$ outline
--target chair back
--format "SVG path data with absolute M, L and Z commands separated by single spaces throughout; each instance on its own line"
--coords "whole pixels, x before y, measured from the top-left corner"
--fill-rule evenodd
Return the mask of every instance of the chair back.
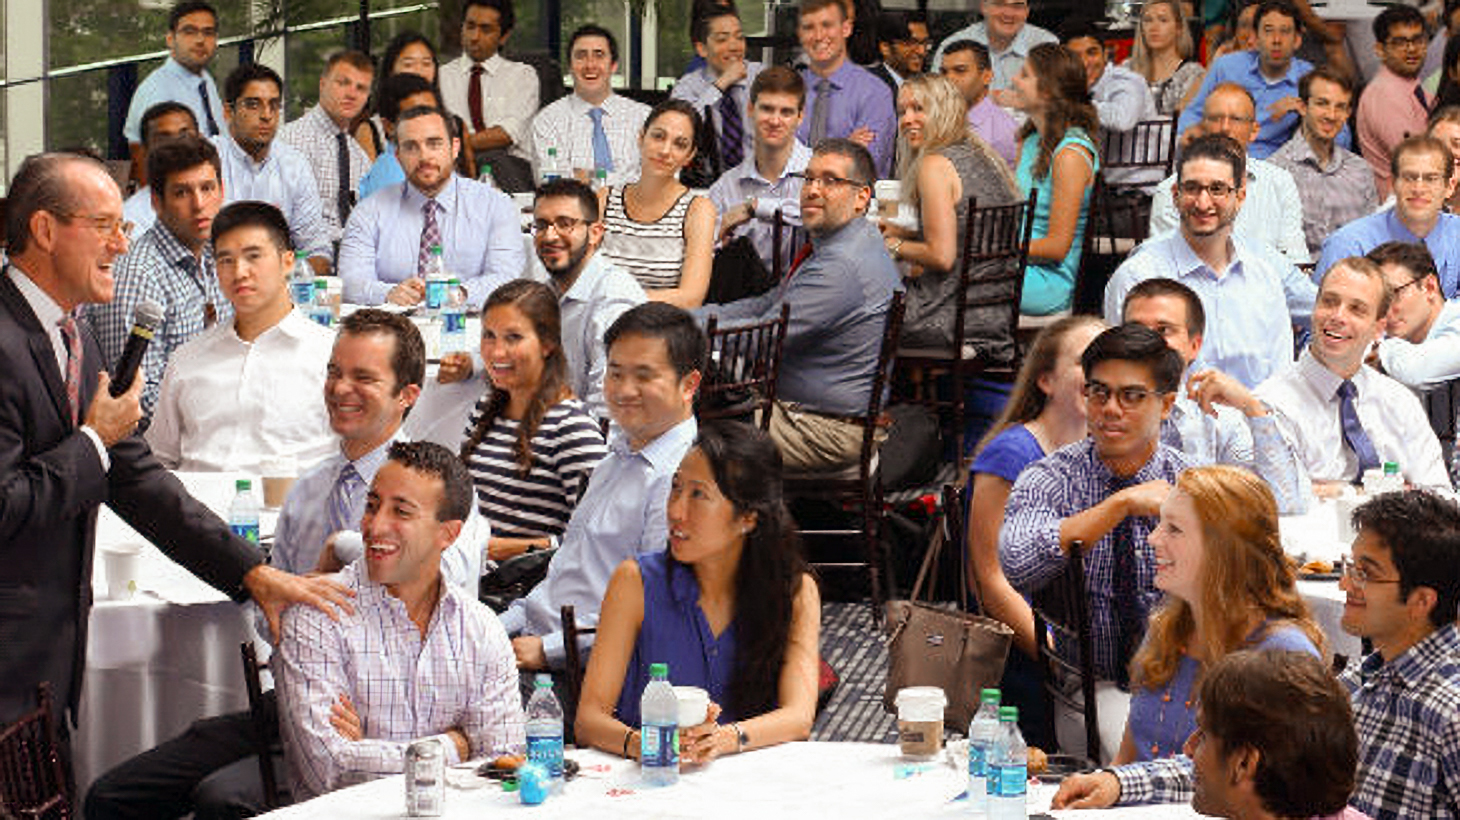
M 1027 200 L 1007 205 L 978 207 L 976 198 L 969 197 L 964 231 L 957 312 L 955 316 L 955 357 L 958 362 L 964 358 L 963 343 L 966 338 L 968 313 L 972 310 L 986 309 L 1006 311 L 1000 322 L 1005 337 L 1013 344 L 1017 334 L 1023 285 L 1038 195 L 1036 191 L 1031 191 Z
M 253 733 L 253 744 L 266 808 L 272 809 L 280 806 L 280 796 L 273 763 L 276 746 L 273 740 L 277 733 L 277 726 L 270 726 L 270 716 L 263 703 L 262 674 L 267 667 L 267 663 L 260 663 L 253 643 L 245 640 L 240 646 Z
M 59 744 L 53 711 L 54 701 L 50 684 L 44 681 L 38 687 L 36 708 L 22 715 L 13 723 L 0 730 L 0 814 L 26 818 L 69 818 L 72 813 L 66 777 L 60 760 Z
M 790 305 L 783 303 L 778 317 L 767 321 L 721 329 L 716 315 L 711 315 L 707 321 L 708 352 L 707 369 L 697 397 L 697 415 L 702 420 L 738 417 L 761 411 L 760 424 L 762 430 L 768 430 L 775 396 L 779 369 L 789 317 Z
M 1173 115 L 1163 118 L 1141 121 L 1128 131 L 1103 131 L 1101 164 L 1105 170 L 1150 169 L 1157 180 L 1166 179 L 1172 172 L 1176 153 L 1175 149 L 1178 135 L 1177 116 Z
M 1072 542 L 1064 569 L 1054 579 L 1033 594 L 1031 601 L 1035 622 L 1037 660 L 1046 677 L 1044 687 L 1048 714 L 1053 716 L 1056 701 L 1084 713 L 1086 737 L 1085 756 L 1094 761 L 1100 761 L 1100 743 L 1095 692 L 1096 678 L 1089 610 L 1088 594 L 1085 584 L 1083 543 Z M 1083 704 L 1078 704 L 1064 693 L 1060 672 L 1080 677 Z M 1054 639 L 1056 645 L 1075 650 L 1078 655 L 1071 660 L 1052 650 L 1046 635 Z
M 863 437 L 859 462 L 861 482 L 871 482 L 876 445 L 876 432 L 882 421 L 882 415 L 890 384 L 892 366 L 896 358 L 897 341 L 900 336 L 905 304 L 905 290 L 895 290 L 892 296 L 887 313 L 866 414 L 862 417 Z
M 1453 379 L 1421 392 L 1421 400 L 1432 429 L 1441 445 L 1445 465 L 1451 464 L 1457 436 L 1457 413 L 1460 413 L 1460 379 Z
M 580 628 L 576 621 L 575 607 L 570 604 L 563 604 L 560 610 L 566 665 L 564 680 L 568 695 L 563 704 L 565 723 L 565 737 L 573 737 L 577 711 L 580 699 L 585 671 L 585 666 L 579 641 L 580 637 L 596 633 L 596 628 Z

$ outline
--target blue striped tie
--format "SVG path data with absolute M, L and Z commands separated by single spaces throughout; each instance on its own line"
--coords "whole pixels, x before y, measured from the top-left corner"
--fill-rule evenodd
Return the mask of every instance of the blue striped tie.
M 721 154 L 724 169 L 734 168 L 740 164 L 744 156 L 744 129 L 739 109 L 730 90 L 726 90 L 719 103 L 721 130 L 719 137 Z
M 346 463 L 340 471 L 330 496 L 329 509 L 329 534 L 346 529 L 356 529 L 359 523 L 353 515 L 353 500 L 359 487 L 363 485 L 363 480 L 352 463 Z

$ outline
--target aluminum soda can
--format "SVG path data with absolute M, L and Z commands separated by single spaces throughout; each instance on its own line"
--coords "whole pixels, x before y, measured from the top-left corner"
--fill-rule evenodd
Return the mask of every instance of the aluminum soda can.
M 404 761 L 406 812 L 409 817 L 431 817 L 443 814 L 445 790 L 445 757 L 441 742 L 437 739 L 426 739 L 411 743 L 407 748 Z

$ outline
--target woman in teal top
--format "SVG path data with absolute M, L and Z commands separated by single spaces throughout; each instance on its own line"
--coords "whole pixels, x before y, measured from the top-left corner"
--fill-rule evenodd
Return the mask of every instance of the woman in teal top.
M 1021 151 L 1016 177 L 1024 194 L 1038 193 L 1021 305 L 1023 314 L 1047 315 L 1070 308 L 1094 179 L 1098 169 L 1098 151 L 1091 135 L 1098 133 L 1098 115 L 1090 100 L 1083 66 L 1079 58 L 1056 43 L 1036 45 L 1011 83 L 1014 106 L 1028 117 L 1020 131 Z

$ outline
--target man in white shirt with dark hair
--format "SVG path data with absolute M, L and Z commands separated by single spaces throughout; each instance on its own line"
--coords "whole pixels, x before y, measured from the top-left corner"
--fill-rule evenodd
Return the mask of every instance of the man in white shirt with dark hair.
M 637 180 L 639 173 L 639 139 L 649 111 L 648 106 L 614 93 L 610 82 L 618 69 L 618 46 L 613 34 L 601 26 L 590 24 L 579 27 L 571 36 L 568 47 L 573 84 L 572 93 L 543 108 L 534 119 L 532 130 L 534 175 L 539 178 L 549 159 L 548 149 L 555 150 L 559 170 L 589 183 L 597 170 L 605 170 L 607 185 L 619 185 Z
M 533 117 L 539 109 L 539 77 L 530 65 L 505 59 L 499 50 L 505 46 L 515 25 L 514 0 L 466 0 L 461 27 L 462 55 L 440 67 L 438 77 L 442 96 L 449 111 L 465 122 L 469 133 L 462 135 L 462 142 L 470 145 L 479 166 L 490 165 L 498 187 L 510 192 L 526 192 L 534 189 L 530 166 L 531 148 L 526 144 Z

